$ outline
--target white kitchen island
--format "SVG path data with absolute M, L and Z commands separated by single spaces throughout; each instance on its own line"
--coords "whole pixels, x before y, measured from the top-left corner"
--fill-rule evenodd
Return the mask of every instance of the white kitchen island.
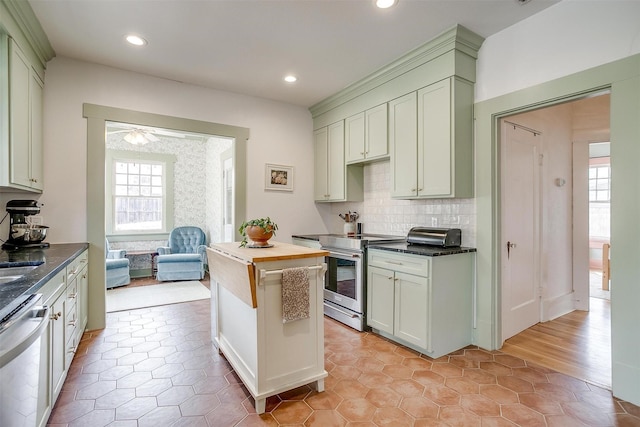
M 324 259 L 326 251 L 276 242 L 272 248 L 240 248 L 238 242 L 213 244 L 207 250 L 211 280 L 212 310 L 212 331 L 214 344 L 230 363 L 253 397 L 257 414 L 264 413 L 266 398 L 314 382 L 318 391 L 324 391 L 324 379 L 327 375 L 324 366 L 323 280 L 325 268 Z M 282 269 L 309 267 L 309 318 L 282 323 Z

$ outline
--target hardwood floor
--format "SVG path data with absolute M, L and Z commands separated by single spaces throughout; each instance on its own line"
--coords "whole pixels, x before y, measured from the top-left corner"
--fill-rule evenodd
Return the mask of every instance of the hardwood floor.
M 501 351 L 600 386 L 611 389 L 611 339 L 610 316 L 610 303 L 607 299 L 590 298 L 590 311 L 575 311 L 552 321 L 540 323 L 506 340 Z

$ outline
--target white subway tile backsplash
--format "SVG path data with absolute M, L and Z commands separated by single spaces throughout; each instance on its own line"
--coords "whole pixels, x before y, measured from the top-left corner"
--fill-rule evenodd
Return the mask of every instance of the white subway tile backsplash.
M 363 223 L 363 230 L 367 233 L 406 235 L 413 226 L 434 226 L 446 228 L 460 228 L 462 232 L 462 245 L 474 247 L 476 240 L 476 210 L 475 199 L 439 199 L 417 200 L 400 200 L 392 199 L 390 195 L 391 182 L 390 173 L 390 164 L 388 161 L 369 164 L 364 166 L 364 201 L 359 203 L 332 203 L 332 214 L 336 215 L 350 210 L 357 211 L 360 215 L 358 221 Z M 341 233 L 343 228 L 337 229 L 341 222 L 336 222 L 336 229 L 329 232 Z

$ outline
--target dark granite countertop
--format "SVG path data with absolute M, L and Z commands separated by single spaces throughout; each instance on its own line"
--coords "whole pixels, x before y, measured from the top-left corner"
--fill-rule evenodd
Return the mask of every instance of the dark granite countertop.
M 376 249 L 402 253 L 412 254 L 432 257 L 450 255 L 462 253 L 476 252 L 476 248 L 462 247 L 452 247 L 446 248 L 434 246 L 418 245 L 408 244 L 404 242 L 402 243 L 397 243 L 381 244 L 379 245 L 373 244 L 368 247 L 370 249 Z
M 323 234 L 312 234 L 310 235 L 292 235 L 292 238 L 304 239 L 305 240 L 319 241 L 319 236 Z
M 20 296 L 34 294 L 52 278 L 78 256 L 89 247 L 88 243 L 70 243 L 66 244 L 52 244 L 47 248 L 8 250 L 0 250 L 0 265 L 22 265 L 35 264 L 43 260 L 43 263 L 19 279 L 10 283 L 0 284 L 0 319 L 13 308 L 13 304 Z

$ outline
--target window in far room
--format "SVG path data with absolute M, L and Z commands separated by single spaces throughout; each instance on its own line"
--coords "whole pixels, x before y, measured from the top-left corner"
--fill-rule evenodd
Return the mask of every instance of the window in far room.
M 590 165 L 589 170 L 589 202 L 610 202 L 610 164 L 597 164 L 595 165 Z
M 173 227 L 173 220 L 172 216 L 173 208 L 173 166 L 176 156 L 163 154 L 126 151 L 108 150 L 107 157 L 107 187 L 110 191 L 110 197 L 107 197 L 107 235 L 143 235 L 169 232 Z

